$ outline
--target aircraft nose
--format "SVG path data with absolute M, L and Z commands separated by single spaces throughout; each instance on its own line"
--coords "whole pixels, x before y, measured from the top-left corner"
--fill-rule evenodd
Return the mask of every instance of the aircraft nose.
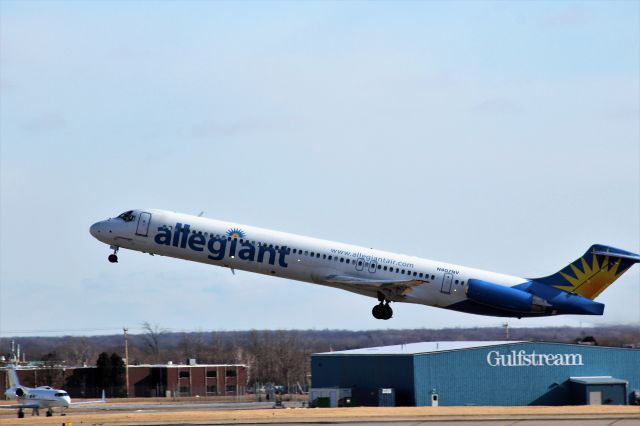
M 90 233 L 93 237 L 98 238 L 98 235 L 100 231 L 100 222 L 99 222 L 92 224 L 89 230 Z
M 107 229 L 105 221 L 100 221 L 95 223 L 90 227 L 89 231 L 91 235 L 95 238 L 99 240 L 102 238 L 100 237 L 104 238 L 106 233 Z

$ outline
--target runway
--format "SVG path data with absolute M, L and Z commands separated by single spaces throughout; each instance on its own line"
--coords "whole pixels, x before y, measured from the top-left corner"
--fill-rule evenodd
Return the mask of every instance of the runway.
M 122 403 L 106 407 L 96 407 L 91 411 L 68 410 L 68 416 L 62 417 L 57 414 L 53 417 L 33 417 L 28 414 L 24 419 L 17 419 L 13 410 L 3 411 L 0 415 L 0 425 L 83 424 L 108 426 L 137 425 L 207 425 L 262 424 L 311 425 L 315 424 L 407 426 L 427 425 L 468 426 L 472 425 L 523 426 L 603 426 L 607 425 L 626 426 L 640 426 L 640 406 L 570 406 L 560 407 L 538 406 L 509 407 L 388 407 L 318 408 L 289 408 L 281 409 L 265 408 L 263 403 L 231 404 L 227 403 L 205 404 L 148 404 L 142 405 Z

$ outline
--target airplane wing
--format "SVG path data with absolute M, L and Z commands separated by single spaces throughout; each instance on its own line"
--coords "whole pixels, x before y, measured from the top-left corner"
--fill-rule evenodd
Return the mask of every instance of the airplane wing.
M 71 402 L 68 406 L 73 406 L 93 404 L 98 404 L 105 403 L 107 402 L 105 394 L 105 392 L 103 389 L 101 397 L 101 400 L 87 401 L 75 402 Z
M 41 408 L 40 404 L 34 403 L 27 403 L 23 404 L 18 404 L 8 405 L 0 404 L 0 409 L 21 409 L 19 408 L 26 409 L 30 409 Z
M 426 283 L 426 281 L 417 279 L 399 280 L 369 279 L 343 275 L 331 275 L 324 277 L 324 281 L 331 284 L 338 284 L 375 291 L 380 290 L 390 290 L 400 296 L 404 296 L 413 288 L 422 284 Z

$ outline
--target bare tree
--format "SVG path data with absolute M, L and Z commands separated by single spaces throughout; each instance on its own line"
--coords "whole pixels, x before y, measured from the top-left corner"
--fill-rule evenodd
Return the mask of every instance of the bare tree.
M 144 331 L 143 338 L 143 348 L 149 357 L 151 362 L 156 363 L 160 362 L 160 342 L 162 338 L 168 331 L 157 324 L 152 325 L 146 321 L 141 324 Z

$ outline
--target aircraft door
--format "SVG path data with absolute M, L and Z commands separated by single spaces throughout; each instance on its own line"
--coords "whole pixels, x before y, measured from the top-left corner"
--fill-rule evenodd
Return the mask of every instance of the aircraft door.
M 450 294 L 451 293 L 451 289 L 453 277 L 451 273 L 445 273 L 443 278 L 441 290 L 442 293 Z
M 377 262 L 374 260 L 369 263 L 368 271 L 371 273 L 375 273 L 377 269 Z
M 145 212 L 141 212 L 139 216 L 139 218 L 136 231 L 136 235 L 143 236 L 148 236 L 148 231 L 150 223 L 151 215 L 150 213 Z
M 363 258 L 357 258 L 355 264 L 356 264 L 355 269 L 358 271 L 363 271 L 364 266 L 364 262 L 365 263 Z

